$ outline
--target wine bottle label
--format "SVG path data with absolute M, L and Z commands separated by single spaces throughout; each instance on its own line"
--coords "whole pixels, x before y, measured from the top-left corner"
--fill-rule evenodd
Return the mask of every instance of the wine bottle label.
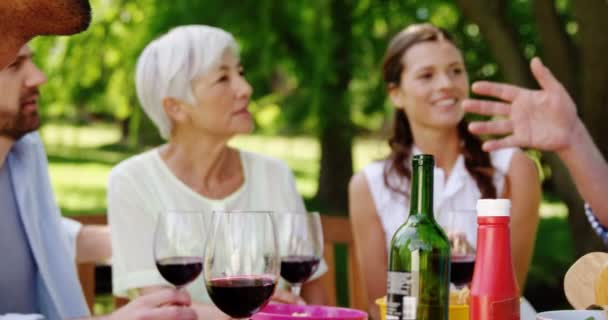
M 387 320 L 416 320 L 416 313 L 418 300 L 416 296 L 418 292 L 418 272 L 388 272 L 387 277 Z
M 403 297 L 402 306 L 403 306 L 402 313 L 402 319 L 405 320 L 416 320 L 417 302 L 417 297 L 411 297 L 405 296 Z

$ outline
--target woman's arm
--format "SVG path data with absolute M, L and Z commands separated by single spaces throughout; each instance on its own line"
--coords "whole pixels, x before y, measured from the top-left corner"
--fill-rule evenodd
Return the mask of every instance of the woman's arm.
M 302 285 L 301 297 L 305 300 L 307 304 L 320 305 L 326 304 L 328 300 L 327 297 L 327 293 L 324 288 L 321 281 L 318 279 L 317 279 L 307 282 Z
M 372 319 L 380 319 L 379 310 L 374 301 L 378 298 L 386 295 L 386 289 L 388 260 L 384 232 L 371 195 L 365 175 L 361 172 L 351 178 L 349 186 L 349 211 L 351 223 L 353 229 L 354 243 L 358 258 L 358 263 L 363 275 L 368 297 L 370 315 Z
M 541 196 L 541 192 L 537 169 L 533 161 L 520 151 L 516 151 L 513 157 L 507 176 L 507 187 L 502 197 L 510 198 L 512 203 L 511 212 L 511 246 L 514 268 L 520 291 L 523 292 L 528 271 L 533 253 L 539 219 L 539 207 Z

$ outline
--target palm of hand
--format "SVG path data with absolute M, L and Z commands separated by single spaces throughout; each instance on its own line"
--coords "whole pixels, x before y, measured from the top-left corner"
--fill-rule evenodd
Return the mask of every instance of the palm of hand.
M 513 128 L 512 138 L 517 145 L 522 145 L 545 150 L 557 151 L 566 147 L 569 143 L 572 131 L 575 126 L 577 118 L 576 112 L 576 108 L 570 97 L 559 92 L 552 92 L 525 90 L 517 95 L 511 104 L 510 114 L 511 124 Z

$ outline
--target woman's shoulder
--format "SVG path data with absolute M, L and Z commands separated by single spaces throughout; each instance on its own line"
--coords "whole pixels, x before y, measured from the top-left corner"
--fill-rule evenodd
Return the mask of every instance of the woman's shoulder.
M 158 156 L 158 148 L 153 148 L 153 149 L 146 151 L 128 158 L 120 162 L 110 170 L 109 179 L 119 176 L 121 177 L 137 175 L 142 172 L 146 170 L 152 166 L 157 162 Z
M 380 160 L 369 163 L 356 175 L 360 176 L 359 180 L 365 180 L 367 188 L 374 194 L 380 195 L 381 194 L 392 195 L 395 191 L 387 186 L 387 183 L 392 186 L 408 186 L 409 184 L 407 178 L 398 176 L 395 172 L 390 173 L 385 177 L 387 170 L 388 160 Z
M 375 180 L 384 175 L 386 160 L 378 160 L 372 162 L 368 164 L 362 169 L 360 173 L 364 175 L 368 180 Z
M 535 163 L 526 153 L 519 149 L 516 149 L 512 154 L 510 164 L 507 169 L 508 175 L 513 177 L 514 176 L 518 176 L 522 179 L 526 181 L 530 181 L 530 179 L 538 179 L 538 169 Z

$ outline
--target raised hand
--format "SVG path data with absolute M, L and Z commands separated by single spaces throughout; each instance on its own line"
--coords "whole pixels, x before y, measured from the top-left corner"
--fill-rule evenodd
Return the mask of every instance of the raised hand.
M 531 71 L 542 88 L 538 90 L 532 90 L 510 85 L 483 81 L 474 83 L 471 90 L 478 94 L 498 98 L 501 102 L 485 100 L 470 99 L 463 101 L 463 107 L 466 111 L 485 115 L 498 116 L 504 116 L 508 118 L 481 122 L 472 122 L 469 126 L 469 130 L 475 134 L 486 134 L 507 135 L 503 138 L 486 141 L 483 145 L 483 150 L 490 151 L 507 147 L 530 147 L 550 151 L 560 151 L 570 146 L 577 132 L 584 128 L 576 113 L 576 106 L 564 88 L 538 58 L 534 58 L 531 62 Z

